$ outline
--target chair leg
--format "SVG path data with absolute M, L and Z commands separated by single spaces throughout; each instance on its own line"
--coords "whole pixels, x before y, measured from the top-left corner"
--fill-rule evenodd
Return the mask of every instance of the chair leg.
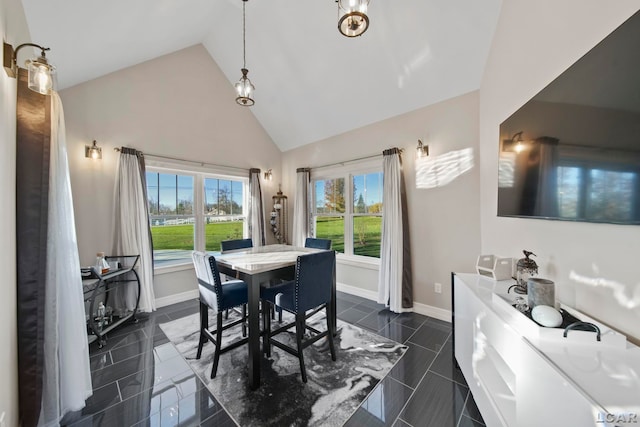
M 216 377 L 219 359 L 222 339 L 223 316 L 222 312 L 218 312 L 216 317 L 217 317 L 216 343 L 215 346 L 214 359 L 210 378 L 212 379 Z
M 247 306 L 245 303 L 242 307 L 242 317 L 243 321 L 242 326 L 242 336 L 243 338 L 247 336 L 247 323 L 246 325 L 247 319 Z
M 281 323 L 282 323 L 282 309 L 278 307 L 277 306 L 278 316 L 278 322 Z
M 197 354 L 195 359 L 200 359 L 202 352 L 203 346 L 207 339 L 203 331 L 208 328 L 208 306 L 200 301 L 200 334 Z
M 305 368 L 303 353 L 302 340 L 304 332 L 304 313 L 297 313 L 296 316 L 296 337 L 298 356 L 299 360 L 302 379 L 303 383 L 307 383 L 306 369 Z
M 333 331 L 332 312 L 330 304 L 326 304 L 326 309 L 327 331 L 328 331 L 327 336 L 329 342 L 329 346 L 332 360 L 336 362 L 336 356 L 335 351 Z
M 267 357 L 271 357 L 271 344 L 270 340 L 271 326 L 271 310 L 263 309 L 263 326 L 264 330 L 263 341 L 263 351 Z M 271 307 L 273 306 L 270 303 L 264 302 Z
M 229 316 L 229 310 L 228 308 L 225 312 L 225 320 L 228 320 Z

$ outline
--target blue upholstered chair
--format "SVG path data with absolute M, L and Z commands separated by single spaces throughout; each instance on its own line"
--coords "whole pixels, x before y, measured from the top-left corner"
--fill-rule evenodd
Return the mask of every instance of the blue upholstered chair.
M 199 285 L 200 305 L 200 336 L 196 358 L 200 359 L 204 344 L 208 340 L 214 344 L 215 348 L 211 379 L 216 376 L 220 353 L 221 354 L 247 343 L 246 324 L 247 284 L 241 280 L 233 280 L 222 283 L 215 259 L 212 255 L 194 250 L 192 257 Z M 242 334 L 243 338 L 223 348 L 222 343 L 222 332 L 236 325 L 242 325 Z M 222 311 L 241 306 L 242 310 L 240 319 L 228 323 L 223 325 Z M 209 330 L 209 310 L 213 310 L 216 315 L 216 327 L 214 331 Z
M 246 239 L 241 239 L 229 240 L 221 241 L 221 251 L 222 253 L 233 250 L 244 249 L 253 247 L 253 243 L 251 237 Z
M 263 350 L 269 357 L 272 344 L 291 354 L 298 357 L 303 382 L 307 382 L 303 353 L 303 349 L 324 337 L 328 339 L 332 361 L 336 360 L 332 331 L 331 292 L 333 281 L 333 268 L 335 261 L 335 251 L 323 251 L 305 255 L 297 256 L 295 280 L 272 287 L 261 289 L 261 298 L 279 308 L 295 315 L 295 321 L 271 331 L 271 321 L 267 310 L 263 310 L 263 320 L 265 327 L 265 331 L 263 335 Z M 324 307 L 326 316 L 327 330 L 322 332 L 305 324 L 307 310 L 313 310 Z M 296 330 L 296 345 L 295 349 L 273 338 L 277 335 L 288 330 L 295 325 Z M 311 338 L 303 339 L 305 330 L 310 330 Z
M 234 250 L 245 249 L 254 247 L 251 238 L 245 239 L 238 239 L 221 241 L 221 253 L 223 253 Z M 227 309 L 225 312 L 225 319 L 228 319 L 229 315 L 229 311 Z M 233 279 L 233 277 L 225 276 L 229 279 Z
M 305 243 L 305 247 L 309 248 L 313 248 L 327 250 L 331 249 L 331 246 L 332 242 L 330 239 L 312 238 L 306 238 Z

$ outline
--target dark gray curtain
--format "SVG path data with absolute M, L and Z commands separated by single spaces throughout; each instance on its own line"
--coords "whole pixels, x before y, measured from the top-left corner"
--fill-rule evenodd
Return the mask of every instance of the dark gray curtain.
M 20 422 L 23 427 L 37 426 L 41 409 L 43 378 L 45 286 L 47 239 L 50 148 L 50 123 L 51 105 L 50 96 L 44 96 L 27 89 L 27 71 L 20 68 L 18 80 L 17 109 L 16 186 L 17 312 L 19 396 L 19 414 Z

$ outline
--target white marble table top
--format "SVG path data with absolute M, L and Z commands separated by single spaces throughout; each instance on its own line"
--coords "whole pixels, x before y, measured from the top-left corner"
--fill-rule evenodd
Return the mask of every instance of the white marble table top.
M 291 246 L 289 245 L 275 244 L 277 245 L 270 245 L 230 251 L 223 253 L 212 253 L 218 263 L 226 266 L 234 270 L 249 274 L 255 274 L 280 268 L 290 266 L 295 264 L 298 256 L 320 251 L 317 249 Z

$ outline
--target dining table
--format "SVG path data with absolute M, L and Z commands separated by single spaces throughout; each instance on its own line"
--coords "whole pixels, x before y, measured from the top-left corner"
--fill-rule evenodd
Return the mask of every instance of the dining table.
M 298 256 L 321 251 L 320 249 L 293 246 L 283 244 L 268 245 L 229 251 L 223 253 L 213 252 L 219 272 L 242 280 L 247 283 L 248 295 L 248 361 L 249 383 L 251 389 L 256 390 L 260 385 L 260 364 L 261 356 L 260 341 L 260 287 L 276 283 L 280 280 L 295 280 L 295 268 Z M 335 268 L 334 264 L 331 298 L 333 325 L 336 325 L 336 291 Z

